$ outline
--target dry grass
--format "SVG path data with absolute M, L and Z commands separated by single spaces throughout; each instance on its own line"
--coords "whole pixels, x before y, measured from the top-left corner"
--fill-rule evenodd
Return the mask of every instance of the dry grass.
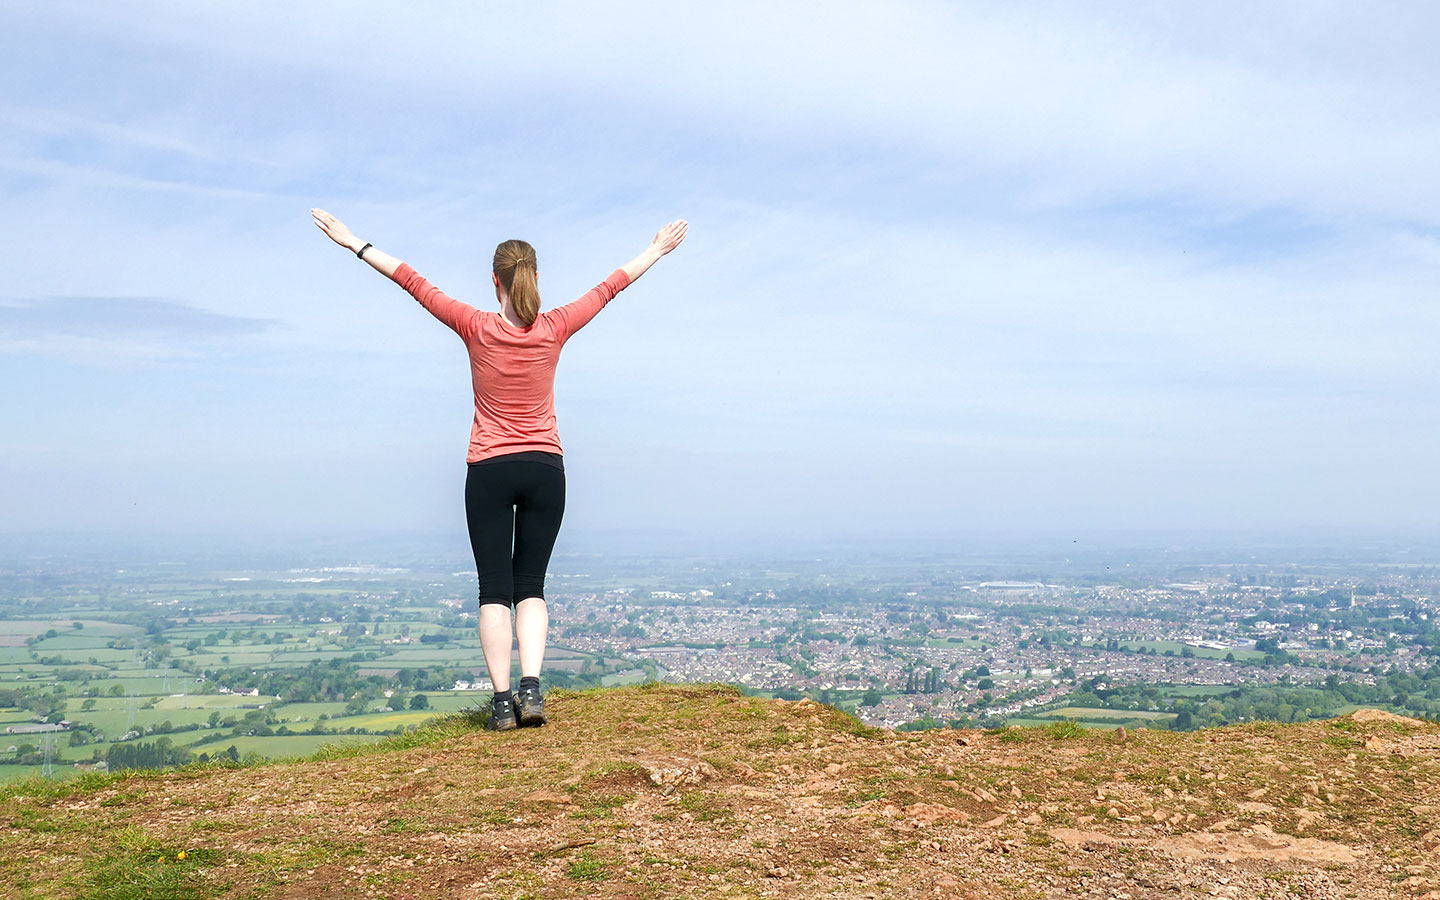
M 1050 728 L 896 734 L 867 729 L 846 714 L 815 704 L 752 699 L 724 686 L 646 686 L 549 695 L 550 726 L 500 734 L 479 730 L 477 720 L 457 716 L 372 750 L 348 750 L 310 761 L 87 780 L 73 787 L 27 784 L 0 795 L 0 881 L 14 897 L 440 898 L 883 897 L 1172 897 L 1208 896 L 1419 897 L 1440 889 L 1440 726 L 1350 719 L 1299 726 L 1245 726 L 1188 734 L 1134 731 L 1122 742 L 1110 734 Z

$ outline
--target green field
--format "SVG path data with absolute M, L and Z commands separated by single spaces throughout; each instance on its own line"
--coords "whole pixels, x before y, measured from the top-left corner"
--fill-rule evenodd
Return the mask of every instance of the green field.
M 134 650 L 110 649 L 102 645 L 94 647 L 53 651 L 47 650 L 39 650 L 38 654 L 48 657 L 58 655 L 67 661 L 81 663 L 93 661 L 97 663 L 108 664 L 134 661 Z
M 1224 659 L 1227 654 L 1233 654 L 1236 661 L 1258 661 L 1265 657 L 1265 653 L 1251 649 L 1236 649 L 1220 650 L 1171 641 L 1124 640 L 1119 642 L 1119 647 L 1134 650 L 1151 650 L 1162 655 L 1169 651 L 1179 657 L 1184 649 L 1189 649 L 1197 658 Z M 1088 647 L 1103 649 L 1106 644 L 1102 641 L 1091 641 L 1083 645 Z
M 1228 693 L 1236 688 L 1232 685 L 1158 685 L 1165 695 L 1179 697 L 1209 697 Z
M 1140 720 L 1169 721 L 1175 719 L 1175 714 L 1151 711 L 1117 710 L 1102 708 L 1076 707 L 1066 707 L 1036 713 L 1035 718 L 1072 718 L 1078 720 Z
M 67 633 L 100 635 L 110 637 L 121 635 L 134 634 L 142 630 L 137 626 L 113 623 L 99 620 L 61 618 L 52 620 L 0 620 L 0 636 L 17 635 L 28 637 L 39 635 L 53 629 L 63 634 Z M 74 621 L 81 621 L 83 629 L 73 629 Z
M 31 646 L 39 655 L 52 655 L 58 651 L 80 651 L 108 649 L 109 643 L 115 639 L 103 635 L 80 632 L 63 632 L 55 637 L 37 641 Z
M 978 648 L 987 643 L 977 639 L 969 638 L 929 638 L 924 642 L 924 646 L 941 649 Z
M 18 722 L 26 722 L 31 721 L 31 716 L 28 711 L 18 707 L 0 707 L 0 725 Z
M 278 620 L 204 620 L 229 609 L 283 610 L 292 595 L 341 596 L 357 593 L 354 587 L 247 583 L 244 590 L 264 590 L 269 599 L 237 598 L 236 606 L 225 606 L 213 586 L 183 581 L 140 589 L 125 585 L 120 592 L 150 598 L 134 621 L 168 618 L 177 623 L 156 635 L 153 625 L 114 624 L 89 617 L 106 614 L 107 597 L 72 589 L 49 608 L 73 614 L 84 626 L 59 615 L 0 621 L 0 687 L 64 696 L 63 717 L 87 729 L 36 735 L 0 735 L 0 748 L 13 760 L 12 747 L 50 745 L 55 779 L 77 774 L 74 764 L 101 758 L 126 734 L 140 732 L 130 740 L 150 744 L 162 738 L 197 754 L 221 755 L 232 743 L 240 753 L 274 758 L 309 755 L 325 745 L 378 741 L 383 733 L 413 728 L 438 716 L 488 707 L 490 692 L 426 691 L 427 709 L 410 710 L 411 691 L 403 693 L 404 709 L 390 710 L 384 698 L 374 698 L 360 715 L 345 715 L 347 702 L 286 703 L 274 697 L 216 693 L 219 687 L 254 684 L 254 672 L 344 662 L 393 682 L 396 670 L 430 669 L 424 683 L 437 687 L 435 669 L 455 669 L 453 677 L 468 678 L 483 674 L 483 655 L 473 628 L 457 629 L 436 622 L 453 618 L 453 606 L 404 606 L 404 618 L 372 622 L 345 621 L 320 624 Z M 647 679 L 634 662 L 551 644 L 546 651 L 546 668 L 556 674 L 592 669 L 612 673 L 606 683 L 627 684 Z M 35 715 L 24 709 L 0 709 L 0 726 L 32 723 Z M 0 782 L 39 773 L 41 766 L 0 765 Z M 284 727 L 292 734 L 250 735 L 233 732 Z M 349 675 L 343 693 L 352 695 L 358 682 Z M 445 635 L 445 642 L 421 643 L 426 635 Z M 200 673 L 221 668 L 236 672 L 231 676 Z M 263 705 L 264 725 L 256 723 L 255 711 Z M 218 608 L 223 611 L 202 616 L 200 610 Z
M 603 676 L 601 681 L 604 686 L 621 686 L 642 683 L 649 679 L 649 675 L 643 670 L 639 669 Z
M 343 716 L 345 703 L 315 703 L 281 704 L 269 710 L 276 713 L 281 722 L 301 732 L 317 722 L 322 713 L 331 717 L 324 725 L 329 733 L 260 736 L 224 734 L 219 740 L 196 745 L 200 741 L 218 733 L 205 725 L 213 711 L 235 719 L 250 711 L 238 708 L 239 703 L 273 702 L 274 698 L 227 695 L 193 695 L 163 698 L 154 710 L 135 705 L 134 726 L 141 729 L 168 721 L 174 726 L 201 724 L 200 729 L 145 735 L 137 740 L 152 742 L 163 737 L 196 753 L 220 754 L 233 743 L 242 755 L 253 751 L 268 758 L 311 754 L 324 745 L 378 740 L 384 735 L 335 733 L 354 728 L 377 731 L 411 728 L 437 716 L 479 708 L 489 700 L 490 691 L 423 692 L 432 706 L 428 710 L 378 710 L 355 716 Z M 103 738 L 91 744 L 70 747 L 68 734 L 58 733 L 53 737 L 57 756 L 54 761 L 55 777 L 67 777 L 75 772 L 72 762 L 91 762 L 97 751 L 103 756 L 112 742 L 107 739 L 119 736 L 131 726 L 128 698 L 96 698 L 95 709 L 70 713 L 70 720 L 95 725 Z M 41 773 L 39 766 L 0 766 L 0 782 Z M 28 712 L 17 709 L 0 709 L 0 728 L 10 724 L 26 724 L 34 721 Z M 39 735 L 0 735 L 0 749 L 27 743 L 40 744 Z M 72 709 L 85 701 L 71 698 Z
M 488 702 L 492 693 L 488 691 L 452 691 L 443 693 L 431 692 L 424 692 L 428 698 L 432 711 L 442 713 L 451 713 L 480 707 L 482 703 Z
M 0 784 L 11 781 L 34 776 L 40 776 L 42 772 L 42 766 L 24 766 L 0 764 Z M 55 763 L 53 767 L 54 771 L 50 778 L 56 780 L 74 777 L 81 774 L 81 770 L 75 768 L 67 761 L 65 764 Z
M 184 694 L 165 697 L 155 702 L 155 709 L 164 710 L 199 709 L 207 710 L 214 709 L 236 709 L 244 705 L 259 704 L 271 705 L 278 699 L 268 695 L 220 694 Z M 116 700 L 121 698 L 110 698 Z
M 1061 720 L 1027 717 L 1010 717 L 1005 720 L 1006 726 L 1029 727 L 1048 727 Z M 1098 730 L 1116 730 L 1124 723 L 1117 721 L 1094 721 L 1076 720 L 1082 728 Z
M 252 751 L 264 757 L 274 759 L 297 756 L 307 756 L 326 746 L 350 744 L 381 740 L 382 736 L 368 735 L 290 735 L 261 737 L 255 736 L 235 737 L 198 747 L 192 748 L 196 754 L 209 753 L 212 757 L 225 752 L 233 743 L 241 756 Z

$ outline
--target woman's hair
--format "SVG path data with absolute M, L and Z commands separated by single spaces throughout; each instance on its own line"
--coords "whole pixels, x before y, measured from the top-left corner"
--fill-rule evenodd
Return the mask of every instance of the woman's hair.
M 532 246 L 525 241 L 512 239 L 498 245 L 494 254 L 493 268 L 510 299 L 515 312 L 527 326 L 533 323 L 539 312 L 540 302 L 536 277 L 537 267 L 536 255 Z

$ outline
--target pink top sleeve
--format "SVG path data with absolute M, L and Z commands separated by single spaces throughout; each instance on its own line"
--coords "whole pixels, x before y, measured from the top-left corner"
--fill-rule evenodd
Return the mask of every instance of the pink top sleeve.
M 422 306 L 439 320 L 452 329 L 468 343 L 475 333 L 478 310 L 449 296 L 422 277 L 407 263 L 401 262 L 391 278 L 414 297 Z
M 553 324 L 562 343 L 586 324 L 617 294 L 630 284 L 630 279 L 623 269 L 617 269 L 604 281 L 573 302 L 556 308 L 544 314 Z

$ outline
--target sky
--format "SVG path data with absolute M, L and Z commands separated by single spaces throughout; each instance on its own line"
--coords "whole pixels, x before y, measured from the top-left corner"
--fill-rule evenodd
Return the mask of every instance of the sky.
M 1440 531 L 1440 306 L 1440 105 L 1435 98 L 1440 9 L 1427 3 L 546 3 L 60 3 L 8 2 L 0 49 L 0 225 L 8 274 L 0 293 L 0 531 L 332 536 L 363 532 L 464 533 L 462 495 L 472 402 L 464 344 L 402 291 L 316 230 L 308 210 L 321 207 L 467 304 L 497 310 L 488 264 L 496 243 L 517 236 L 536 246 L 545 308 L 576 298 L 642 250 L 666 221 L 687 219 L 689 237 L 565 346 L 555 386 L 569 497 L 560 547 L 598 535 L 726 540 L 900 540 L 1000 533 L 1282 532 L 1315 529 Z

